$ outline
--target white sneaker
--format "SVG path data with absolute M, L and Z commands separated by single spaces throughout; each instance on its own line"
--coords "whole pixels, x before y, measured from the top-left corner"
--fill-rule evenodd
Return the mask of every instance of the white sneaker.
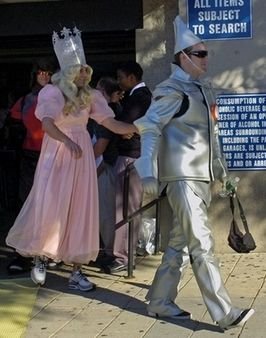
M 35 260 L 35 266 L 32 268 L 31 273 L 31 277 L 32 281 L 36 284 L 42 285 L 45 283 L 46 277 L 46 270 L 45 261 L 41 260 L 40 257 L 36 257 Z
M 72 273 L 70 277 L 68 286 L 69 288 L 70 289 L 75 290 L 86 291 L 90 291 L 95 290 L 96 286 L 94 283 L 90 282 L 86 276 L 79 270 Z

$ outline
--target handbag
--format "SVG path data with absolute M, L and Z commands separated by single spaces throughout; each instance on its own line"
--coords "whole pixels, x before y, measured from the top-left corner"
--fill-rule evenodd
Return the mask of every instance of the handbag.
M 254 239 L 252 235 L 249 230 L 248 224 L 245 216 L 243 208 L 239 199 L 239 198 L 235 192 L 234 196 L 230 195 L 230 208 L 232 212 L 232 220 L 229 232 L 228 239 L 228 243 L 231 248 L 235 251 L 239 253 L 248 253 L 256 248 L 256 244 Z M 240 217 L 242 221 L 244 227 L 245 233 L 242 233 L 236 221 L 234 212 L 235 208 L 234 202 L 235 200 L 237 201 L 239 209 Z

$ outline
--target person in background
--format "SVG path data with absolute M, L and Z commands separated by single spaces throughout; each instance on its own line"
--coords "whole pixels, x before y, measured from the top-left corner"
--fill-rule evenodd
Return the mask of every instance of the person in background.
M 53 32 L 53 45 L 61 69 L 52 76 L 52 84 L 47 84 L 39 93 L 35 115 L 41 121 L 44 134 L 41 151 L 35 174 L 32 188 L 13 226 L 10 230 L 6 239 L 6 243 L 22 255 L 35 257 L 35 265 L 31 271 L 31 277 L 34 283 L 42 285 L 46 282 L 46 268 L 45 261 L 49 258 L 62 261 L 73 266 L 69 279 L 68 286 L 70 290 L 91 291 L 95 289 L 95 284 L 86 277 L 82 270 L 82 265 L 96 259 L 99 249 L 99 225 L 98 192 L 95 159 L 91 140 L 87 130 L 88 119 L 91 118 L 116 133 L 123 134 L 132 134 L 138 130 L 132 125 L 121 122 L 115 120 L 113 112 L 100 92 L 89 87 L 92 73 L 91 67 L 87 65 L 80 32 L 76 27 L 72 30 L 65 27 L 60 33 Z
M 96 142 L 94 145 L 94 149 L 95 157 L 103 156 L 103 160 L 97 169 L 98 173 L 99 202 L 100 212 L 100 233 L 102 250 L 100 252 L 97 262 L 103 268 L 114 260 L 113 252 L 115 232 L 116 214 L 116 179 L 115 166 L 118 155 L 117 142 L 118 136 L 103 126 L 96 124 L 95 128 Z M 101 77 L 97 83 L 96 89 L 100 91 L 105 98 L 109 106 L 114 112 L 116 117 L 121 111 L 122 107 L 120 102 L 123 96 L 123 92 L 119 86 L 117 80 L 111 77 Z
M 218 261 L 214 255 L 214 242 L 211 226 L 208 219 L 207 210 L 211 200 L 210 183 L 217 179 L 224 183 L 228 180 L 228 173 L 219 142 L 215 98 L 210 84 L 205 83 L 199 79 L 207 71 L 208 61 L 208 51 L 206 45 L 190 31 L 178 16 L 174 22 L 176 36 L 174 69 L 169 78 L 157 86 L 153 94 L 154 99 L 145 116 L 135 121 L 141 136 L 141 157 L 134 163 L 142 179 L 144 191 L 154 196 L 158 195 L 158 180 L 166 187 L 166 194 L 174 216 L 173 226 L 169 236 L 169 242 L 146 298 L 149 302 L 147 307 L 149 316 L 160 317 L 170 317 L 178 319 L 190 319 L 192 314 L 181 309 L 175 302 L 177 292 L 183 269 L 190 259 L 195 277 L 210 316 L 223 329 L 227 329 L 237 326 L 242 326 L 254 313 L 254 309 L 241 309 L 233 306 L 222 279 Z
M 120 88 L 125 92 L 125 97 L 122 103 L 123 108 L 121 113 L 117 117 L 118 120 L 133 124 L 134 121 L 144 115 L 150 104 L 152 95 L 142 78 L 143 76 L 143 70 L 139 63 L 131 60 L 120 65 L 117 71 L 117 77 Z M 131 138 L 120 137 L 117 143 L 118 152 L 119 154 L 115 168 L 117 177 L 116 186 L 116 223 L 120 222 L 123 218 L 123 206 L 124 202 L 123 197 L 125 170 L 128 165 L 133 164 L 136 159 L 140 156 L 140 136 L 136 134 Z M 106 267 L 105 271 L 108 273 L 115 273 L 127 269 L 128 259 L 128 224 L 117 229 L 115 234 L 114 251 L 115 259 L 113 263 Z M 136 171 L 133 166 L 130 172 L 130 180 L 128 202 L 129 200 L 128 211 L 129 215 L 141 207 L 142 199 L 142 188 L 140 180 Z M 133 244 L 136 249 L 138 237 L 140 222 L 140 217 L 136 217 L 133 222 L 134 234 Z
M 41 148 L 43 136 L 44 132 L 43 133 L 41 122 L 36 118 L 35 113 L 37 102 L 37 98 L 40 91 L 46 84 L 50 83 L 51 77 L 54 71 L 54 65 L 49 59 L 42 58 L 34 62 L 31 73 L 30 86 L 31 90 L 27 95 L 23 96 L 10 108 L 9 115 L 9 127 L 20 125 L 21 135 L 12 135 L 15 137 L 21 137 L 22 145 L 19 154 L 20 163 L 19 174 L 18 201 L 18 209 L 20 210 L 28 195 L 31 189 L 38 160 Z M 7 269 L 10 274 L 14 274 L 24 272 L 29 270 L 31 266 L 31 259 L 16 254 L 16 257 L 8 264 Z M 56 263 L 50 262 L 50 268 Z M 18 133 L 18 128 L 16 128 L 16 132 Z

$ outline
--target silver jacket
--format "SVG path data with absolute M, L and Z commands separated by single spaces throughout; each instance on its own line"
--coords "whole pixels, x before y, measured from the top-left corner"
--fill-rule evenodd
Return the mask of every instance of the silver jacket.
M 148 110 L 144 116 L 134 122 L 139 130 L 141 137 L 141 157 L 134 163 L 141 178 L 150 177 L 158 178 L 162 182 L 187 179 L 188 180 L 212 181 L 215 179 L 223 180 L 227 175 L 227 169 L 225 161 L 222 154 L 218 136 L 218 125 L 215 117 L 213 113 L 215 109 L 215 97 L 212 89 L 210 85 L 191 79 L 190 75 L 184 72 L 181 68 L 176 66 L 176 68 L 168 79 L 157 86 L 153 94 L 153 100 Z M 185 93 L 188 97 L 189 103 L 188 109 L 181 117 L 173 117 L 180 109 L 183 99 Z

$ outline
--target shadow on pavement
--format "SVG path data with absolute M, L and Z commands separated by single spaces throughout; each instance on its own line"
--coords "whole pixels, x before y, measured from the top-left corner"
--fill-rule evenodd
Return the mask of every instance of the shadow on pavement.
M 121 293 L 105 288 L 100 287 L 98 286 L 96 290 L 87 293 L 74 291 L 68 289 L 67 284 L 68 278 L 59 275 L 55 273 L 48 273 L 47 280 L 45 288 L 62 293 L 66 294 L 77 295 L 81 296 L 87 299 L 94 300 L 101 303 L 105 303 L 121 309 L 122 310 L 145 316 L 148 316 L 146 312 L 146 306 L 145 302 L 126 294 Z M 224 332 L 216 325 L 195 320 L 177 320 L 169 318 L 161 318 L 157 320 L 162 324 L 170 323 L 175 325 L 189 329 L 194 332 L 203 330 L 220 333 Z M 148 286 L 141 283 L 127 283 L 142 288 L 148 288 Z M 94 276 L 98 274 L 93 271 Z

